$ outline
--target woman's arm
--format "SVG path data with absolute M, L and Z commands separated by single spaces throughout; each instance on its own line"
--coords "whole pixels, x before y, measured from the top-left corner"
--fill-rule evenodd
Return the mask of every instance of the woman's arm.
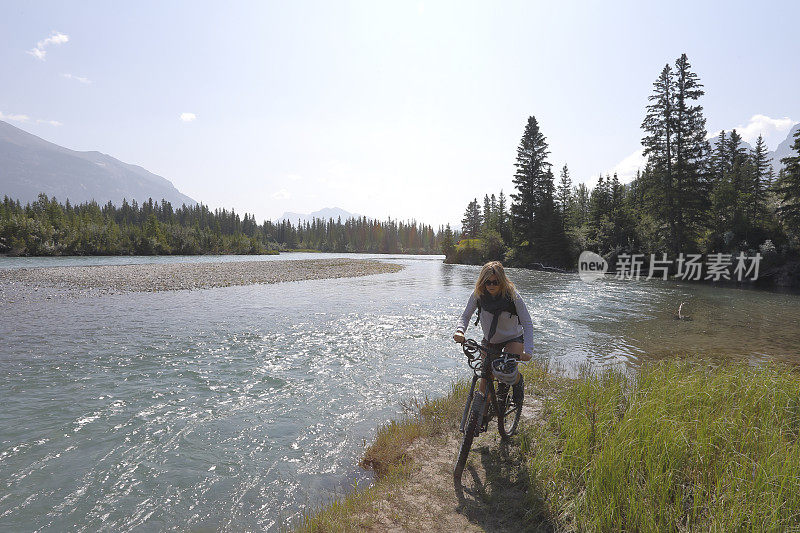
M 533 326 L 531 317 L 523 300 L 518 291 L 515 295 L 515 303 L 519 319 L 524 331 L 523 335 L 524 339 L 524 353 L 532 355 L 533 349 Z
M 466 331 L 471 317 L 474 313 L 477 308 L 477 300 L 473 291 L 473 293 L 470 296 L 464 311 L 460 316 L 456 330 L 457 333 L 461 333 L 463 335 Z

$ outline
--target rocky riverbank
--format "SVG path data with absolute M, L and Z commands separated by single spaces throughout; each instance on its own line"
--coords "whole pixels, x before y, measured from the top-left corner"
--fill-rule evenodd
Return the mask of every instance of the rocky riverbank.
M 396 272 L 404 268 L 399 265 L 371 260 L 349 259 L 316 259 L 308 260 L 219 262 L 211 263 L 182 263 L 27 268 L 0 269 L 0 302 L 18 297 L 21 292 L 41 293 L 47 297 L 61 296 L 66 294 L 144 292 L 196 289 L 241 285 L 264 284 L 304 280 L 353 277 Z

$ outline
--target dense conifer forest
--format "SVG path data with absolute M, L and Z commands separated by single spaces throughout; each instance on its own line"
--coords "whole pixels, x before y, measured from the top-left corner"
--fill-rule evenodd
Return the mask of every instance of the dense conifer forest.
M 573 187 L 568 165 L 558 170 L 558 182 L 548 159 L 548 144 L 535 117 L 529 117 L 517 151 L 516 170 L 510 204 L 504 193 L 485 195 L 482 206 L 477 198 L 468 204 L 462 222 L 463 233 L 459 242 L 447 232 L 443 239 L 443 250 L 449 262 L 478 263 L 497 258 L 515 266 L 548 266 L 574 269 L 581 250 L 597 252 L 611 263 L 622 254 L 643 254 L 645 263 L 651 255 L 677 257 L 681 254 L 761 254 L 766 265 L 780 265 L 797 259 L 800 246 L 800 130 L 794 135 L 793 157 L 784 158 L 778 176 L 771 167 L 764 141 L 760 136 L 753 150 L 744 148 L 738 131 L 722 132 L 712 146 L 708 140 L 703 109 L 699 102 L 705 91 L 684 53 L 673 65 L 667 64 L 656 79 L 642 125 L 644 153 L 648 162 L 631 183 L 621 184 L 617 176 L 601 175 L 591 191 L 583 183 Z
M 73 206 L 67 201 L 64 205 L 42 193 L 36 202 L 24 206 L 6 196 L 0 206 L 0 255 L 131 255 L 262 254 L 301 249 L 328 252 L 403 253 L 431 254 L 440 252 L 440 236 L 444 230 L 435 233 L 432 227 L 415 222 L 379 221 L 363 218 L 343 221 L 316 219 L 312 222 L 294 224 L 288 221 L 257 223 L 253 215 L 246 214 L 242 217 L 232 210 L 218 209 L 213 212 L 205 205 L 185 206 L 175 209 L 166 200 L 159 203 L 151 200 L 140 205 L 135 201 L 117 207 L 110 202 L 102 207 L 93 202 Z
M 593 190 L 582 184 L 574 186 L 566 163 L 554 173 L 546 138 L 534 116 L 529 117 L 516 153 L 513 193 L 485 194 L 482 203 L 476 198 L 467 206 L 460 231 L 452 231 L 450 224 L 437 230 L 422 223 L 360 218 L 299 222 L 256 222 L 254 216 L 200 205 L 174 208 L 167 202 L 123 202 L 121 206 L 86 203 L 74 206 L 40 194 L 38 201 L 24 206 L 7 196 L 0 205 L 0 255 L 259 254 L 300 249 L 333 252 L 445 254 L 448 262 L 477 264 L 497 258 L 512 266 L 574 269 L 582 250 L 592 250 L 612 262 L 622 254 L 643 254 L 645 263 L 652 254 L 676 257 L 680 254 L 761 254 L 767 265 L 778 265 L 797 260 L 800 249 L 800 131 L 794 136 L 793 156 L 783 159 L 780 173 L 774 173 L 763 138 L 759 137 L 752 151 L 743 147 L 738 131 L 723 132 L 710 144 L 700 99 L 705 93 L 685 54 L 665 66 L 655 80 L 642 123 L 645 166 L 630 183 L 622 184 L 616 175 L 600 176 Z

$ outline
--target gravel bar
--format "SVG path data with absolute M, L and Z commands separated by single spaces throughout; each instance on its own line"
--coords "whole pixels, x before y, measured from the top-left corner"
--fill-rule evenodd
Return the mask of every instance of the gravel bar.
M 102 293 L 149 292 L 274 283 L 305 280 L 353 277 L 396 272 L 402 269 L 400 265 L 371 260 L 355 259 L 315 259 L 309 260 L 256 261 L 205 263 L 186 263 L 27 268 L 0 269 L 0 285 L 23 285 L 37 290 L 47 288 L 63 291 L 98 291 Z

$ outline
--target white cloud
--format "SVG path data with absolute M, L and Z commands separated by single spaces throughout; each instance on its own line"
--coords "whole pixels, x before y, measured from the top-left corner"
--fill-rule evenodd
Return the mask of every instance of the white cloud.
M 62 77 L 69 79 L 75 80 L 83 84 L 90 84 L 93 82 L 92 81 L 85 77 L 77 76 L 67 73 L 61 75 L 64 76 Z
M 34 48 L 26 52 L 42 61 L 45 61 L 46 52 L 45 48 L 51 45 L 58 45 L 66 43 L 69 41 L 69 36 L 59 32 L 53 31 L 50 36 L 38 42 L 35 48 Z
M 781 141 L 789 130 L 799 122 L 787 117 L 776 119 L 760 114 L 756 114 L 751 117 L 746 125 L 741 125 L 734 127 L 745 141 L 754 145 L 759 135 L 762 135 L 769 146 L 770 140 Z M 637 170 L 643 170 L 646 163 L 642 147 L 623 159 L 609 171 L 602 173 L 610 175 L 617 173 L 619 180 L 624 183 L 630 182 L 635 178 Z M 708 139 L 717 136 L 721 132 L 709 132 Z
M 292 181 L 297 181 L 305 179 L 301 176 L 296 174 L 288 174 L 287 173 L 286 178 Z
M 742 137 L 744 141 L 754 145 L 759 135 L 762 135 L 767 143 L 771 140 L 781 141 L 792 127 L 799 122 L 788 117 L 774 119 L 765 115 L 757 114 L 751 117 L 746 125 L 739 125 L 735 127 L 737 131 Z
M 643 148 L 641 148 L 626 157 L 610 170 L 603 174 L 613 175 L 617 173 L 620 182 L 625 183 L 632 181 L 636 176 L 636 171 L 644 169 L 647 160 L 643 153 Z
M 46 52 L 43 50 L 36 48 L 29 50 L 26 52 L 32 55 L 38 59 L 44 61 L 45 59 Z
M 31 119 L 29 116 L 22 114 L 5 114 L 0 111 L 0 120 L 8 121 L 21 122 L 27 122 Z
M 191 122 L 195 120 L 196 120 L 197 117 L 195 113 L 183 112 L 185 113 L 181 113 L 180 117 L 179 117 L 181 121 L 187 122 Z
M 284 189 L 280 189 L 271 195 L 271 198 L 277 200 L 286 200 L 291 198 L 292 196 L 290 192 L 288 190 Z
M 0 120 L 18 122 L 27 123 L 33 121 L 38 124 L 48 124 L 54 126 L 59 126 L 64 125 L 60 122 L 55 120 L 33 119 L 29 116 L 24 114 L 5 114 L 0 111 Z

